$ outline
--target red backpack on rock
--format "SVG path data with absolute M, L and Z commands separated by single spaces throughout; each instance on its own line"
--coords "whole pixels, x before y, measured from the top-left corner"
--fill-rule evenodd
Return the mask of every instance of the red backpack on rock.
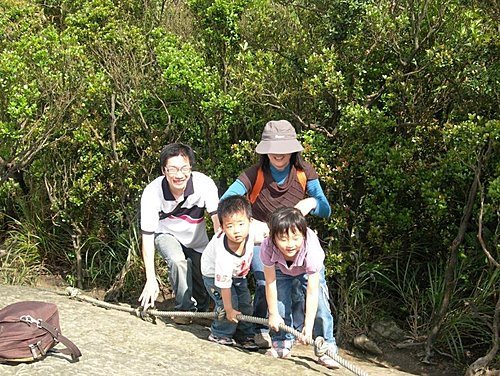
M 61 350 L 51 350 L 70 355 L 73 361 L 77 361 L 81 354 L 80 350 L 69 339 L 62 335 L 59 323 L 59 313 L 56 304 L 37 301 L 24 301 L 11 304 L 0 310 L 0 362 L 28 362 L 44 358 L 48 351 L 60 342 L 67 347 Z

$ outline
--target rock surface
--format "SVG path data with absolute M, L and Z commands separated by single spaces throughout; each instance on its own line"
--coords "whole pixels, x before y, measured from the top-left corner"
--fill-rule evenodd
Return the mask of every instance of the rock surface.
M 355 337 L 354 337 L 353 341 L 353 345 L 357 348 L 363 351 L 369 352 L 369 353 L 377 355 L 381 355 L 383 354 L 382 350 L 378 347 L 376 343 L 367 337 L 367 336 L 363 334 Z
M 88 303 L 68 298 L 64 291 L 57 292 L 22 286 L 10 286 L 0 285 L 0 309 L 11 303 L 26 300 L 36 300 L 54 303 L 58 306 L 62 333 L 76 344 L 83 354 L 79 362 L 72 363 L 62 354 L 53 354 L 41 361 L 14 365 L 0 364 L 0 374 L 5 376 L 14 375 L 115 375 L 231 375 L 238 374 L 258 376 L 275 374 L 306 375 L 354 375 L 348 369 L 329 370 L 315 363 L 313 347 L 308 346 L 296 346 L 292 352 L 292 358 L 286 360 L 274 359 L 264 355 L 264 351 L 251 353 L 235 348 L 223 346 L 210 342 L 206 339 L 209 333 L 208 327 L 195 324 L 180 326 L 166 319 L 153 324 L 122 311 L 101 308 Z M 341 349 L 339 355 L 370 375 L 409 375 L 411 374 L 356 358 Z M 60 343 L 56 348 L 63 348 Z

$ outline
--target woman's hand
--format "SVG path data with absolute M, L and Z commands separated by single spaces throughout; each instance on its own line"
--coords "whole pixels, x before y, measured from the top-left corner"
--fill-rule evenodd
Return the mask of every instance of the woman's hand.
M 308 197 L 298 202 L 295 206 L 295 208 L 299 209 L 304 216 L 305 216 L 315 209 L 317 205 L 317 200 L 313 197 Z
M 268 225 L 264 222 L 254 219 L 252 219 L 251 224 L 252 233 L 254 234 L 254 243 L 258 245 L 259 244 L 261 244 L 265 237 L 266 238 L 269 234 L 269 230 Z

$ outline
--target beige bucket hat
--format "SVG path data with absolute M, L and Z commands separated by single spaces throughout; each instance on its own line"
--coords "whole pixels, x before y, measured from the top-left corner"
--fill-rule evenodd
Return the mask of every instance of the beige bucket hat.
M 280 120 L 276 121 L 270 121 L 265 125 L 260 142 L 256 148 L 256 153 L 261 154 L 286 154 L 303 151 L 304 150 L 297 138 L 295 130 L 291 123 L 285 120 Z

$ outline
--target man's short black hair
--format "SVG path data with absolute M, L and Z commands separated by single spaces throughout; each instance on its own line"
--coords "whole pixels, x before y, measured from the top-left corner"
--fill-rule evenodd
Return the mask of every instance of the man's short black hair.
M 223 223 L 223 219 L 228 217 L 237 213 L 243 213 L 250 219 L 252 216 L 252 212 L 251 205 L 248 199 L 245 196 L 235 195 L 224 199 L 219 202 L 217 212 L 219 221 L 222 227 Z
M 164 147 L 160 154 L 160 169 L 163 174 L 163 170 L 167 163 L 168 159 L 178 156 L 182 156 L 187 157 L 190 163 L 191 167 L 193 167 L 195 162 L 194 152 L 190 146 L 180 143 L 172 143 L 165 146 Z

